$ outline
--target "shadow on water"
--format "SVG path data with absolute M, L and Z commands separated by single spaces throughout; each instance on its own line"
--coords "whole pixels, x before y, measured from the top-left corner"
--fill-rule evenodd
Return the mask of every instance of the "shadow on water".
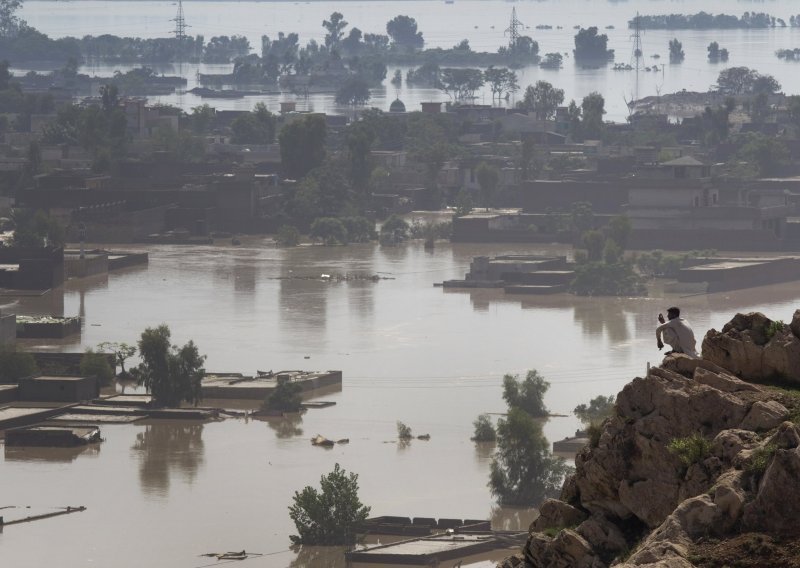
M 10 461 L 42 462 L 71 463 L 80 456 L 87 457 L 98 457 L 101 447 L 101 443 L 95 443 L 82 446 L 65 448 L 25 447 L 5 446 L 5 460 Z
M 204 446 L 202 438 L 203 424 L 181 424 L 170 421 L 148 424 L 143 431 L 136 434 L 136 440 L 131 449 L 138 456 L 141 488 L 144 493 L 166 496 L 169 488 L 171 475 L 178 472 L 181 479 L 191 483 L 204 463 Z

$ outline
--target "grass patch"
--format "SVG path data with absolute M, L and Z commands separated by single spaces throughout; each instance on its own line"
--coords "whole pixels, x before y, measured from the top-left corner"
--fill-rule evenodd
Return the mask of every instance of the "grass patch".
M 687 437 L 673 439 L 669 442 L 668 447 L 669 451 L 677 456 L 687 468 L 693 464 L 701 462 L 710 455 L 711 443 L 698 433 Z
M 766 327 L 765 331 L 765 335 L 768 341 L 772 339 L 777 333 L 782 332 L 786 328 L 786 324 L 781 320 L 772 320 Z
M 771 443 L 757 449 L 753 453 L 750 461 L 747 466 L 747 471 L 756 475 L 762 475 L 765 471 L 776 451 L 778 449 L 776 444 Z

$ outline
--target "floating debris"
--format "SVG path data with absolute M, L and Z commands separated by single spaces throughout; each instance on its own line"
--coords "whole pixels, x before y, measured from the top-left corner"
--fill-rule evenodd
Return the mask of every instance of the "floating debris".
M 243 550 L 239 552 L 213 553 L 208 553 L 200 555 L 206 557 L 210 557 L 217 558 L 217 560 L 245 560 L 251 557 L 262 556 L 264 554 L 256 553 L 249 553 Z
M 418 440 L 422 440 L 427 441 L 431 439 L 431 438 L 430 434 L 425 434 L 423 435 L 418 435 L 417 438 Z
M 363 281 L 369 281 L 376 282 L 382 280 L 393 280 L 396 278 L 377 274 L 352 274 L 348 273 L 342 274 L 323 274 L 317 275 L 295 275 L 275 277 L 272 279 L 281 280 L 310 280 L 328 282 Z

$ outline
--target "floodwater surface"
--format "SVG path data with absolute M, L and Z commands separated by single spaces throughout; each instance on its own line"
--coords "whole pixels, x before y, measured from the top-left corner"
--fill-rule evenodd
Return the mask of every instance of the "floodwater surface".
M 458 0 L 451 4 L 430 0 L 322 1 L 306 2 L 216 1 L 185 2 L 183 6 L 189 34 L 205 36 L 246 35 L 254 52 L 260 55 L 261 35 L 277 38 L 278 32 L 297 32 L 302 45 L 313 39 L 322 44 L 325 32 L 321 24 L 332 12 L 341 11 L 349 24 L 365 33 L 385 34 L 385 23 L 401 13 L 415 18 L 428 46 L 450 48 L 467 38 L 473 51 L 495 51 L 507 42 L 512 7 L 524 25 L 523 33 L 538 41 L 541 55 L 554 51 L 565 55 L 564 68 L 557 71 L 528 66 L 518 70 L 520 88 L 544 79 L 565 90 L 566 100 L 580 99 L 596 90 L 606 99 L 607 120 L 622 121 L 629 115 L 625 100 L 685 90 L 704 92 L 716 83 L 719 72 L 726 67 L 745 66 L 776 76 L 787 94 L 800 94 L 800 75 L 794 71 L 797 64 L 777 59 L 775 50 L 792 49 L 800 45 L 800 28 L 785 28 L 746 30 L 648 30 L 642 35 L 643 56 L 640 66 L 650 68 L 636 77 L 636 73 L 614 71 L 611 65 L 588 69 L 573 63 L 575 26 L 595 26 L 610 39 L 608 47 L 615 50 L 615 63 L 631 63 L 633 50 L 632 33 L 626 23 L 640 13 L 644 15 L 705 12 L 741 15 L 746 11 L 764 11 L 787 22 L 800 11 L 796 0 L 775 0 L 765 2 L 722 0 L 664 1 L 642 0 L 546 0 L 512 3 L 495 0 Z M 111 34 L 140 37 L 166 37 L 172 34 L 177 7 L 174 2 L 129 0 L 78 0 L 72 1 L 45 0 L 25 2 L 20 15 L 39 30 L 53 37 Z M 303 99 L 287 93 L 232 100 L 203 99 L 187 93 L 150 98 L 153 102 L 174 104 L 187 110 L 206 102 L 219 109 L 249 110 L 260 100 L 275 112 L 280 101 L 298 99 L 298 109 L 340 113 L 349 111 L 335 104 L 333 92 Z M 448 100 L 440 90 L 403 87 L 396 89 L 389 82 L 397 67 L 390 66 L 383 88 L 373 89 L 371 105 L 387 111 L 391 101 L 398 95 L 410 110 L 419 110 L 419 102 Z M 230 73 L 232 66 L 175 66 L 154 66 L 158 72 L 184 75 L 189 81 L 188 89 L 196 85 L 196 73 Z M 687 58 L 681 65 L 669 65 L 668 42 L 675 37 L 681 41 Z M 707 46 L 714 41 L 731 52 L 727 63 L 708 63 Z M 128 70 L 132 65 L 89 65 L 80 71 L 110 77 L 114 70 Z M 493 104 L 488 86 L 478 92 L 478 104 Z M 511 105 L 522 98 L 522 90 L 507 101 Z M 536 29 L 540 24 L 553 29 Z
M 83 334 L 60 346 L 77 352 L 105 340 L 134 342 L 145 327 L 168 323 L 175 344 L 193 340 L 207 357 L 207 370 L 253 373 L 257 370 L 342 369 L 343 386 L 318 396 L 338 404 L 291 419 L 265 421 L 237 419 L 205 423 L 158 421 L 101 427 L 105 443 L 79 452 L 8 449 L 0 460 L 0 505 L 87 506 L 84 512 L 6 528 L 0 535 L 0 566 L 164 566 L 188 568 L 216 563 L 200 554 L 242 549 L 263 554 L 246 565 L 277 567 L 331 566 L 343 562 L 339 551 L 308 549 L 298 555 L 288 549 L 293 528 L 287 510 L 294 492 L 332 470 L 335 463 L 359 474 L 360 496 L 375 515 L 492 518 L 495 528 L 526 529 L 532 512 L 497 508 L 487 486 L 492 448 L 471 443 L 472 421 L 481 413 L 503 413 L 502 375 L 536 369 L 552 383 L 544 401 L 553 413 L 565 414 L 598 394 L 613 394 L 659 359 L 654 336 L 657 313 L 678 303 L 700 339 L 710 326 L 719 328 L 738 311 L 761 310 L 774 319 L 790 320 L 800 295 L 796 283 L 707 296 L 638 298 L 512 297 L 499 290 L 451 291 L 433 287 L 433 282 L 462 277 L 473 256 L 509 253 L 569 254 L 560 246 L 438 244 L 432 253 L 418 243 L 388 248 L 372 244 L 331 247 L 276 248 L 266 239 L 253 239 L 240 246 L 150 246 L 150 265 L 98 278 L 69 282 L 65 288 L 37 298 L 0 299 L 0 309 L 24 314 L 59 313 L 84 316 Z M 550 441 L 572 434 L 579 424 L 573 416 L 548 420 L 543 428 Z M 397 420 L 432 438 L 402 446 L 396 443 Z M 316 434 L 349 441 L 328 450 L 311 446 L 309 439 Z M 40 341 L 24 345 L 44 348 Z

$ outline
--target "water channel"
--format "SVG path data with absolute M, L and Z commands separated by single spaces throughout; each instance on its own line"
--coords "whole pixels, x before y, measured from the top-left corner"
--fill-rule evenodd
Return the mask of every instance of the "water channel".
M 299 556 L 287 549 L 293 528 L 287 510 L 293 492 L 330 471 L 335 463 L 359 474 L 362 500 L 378 515 L 492 518 L 496 528 L 527 528 L 531 512 L 496 507 L 486 485 L 492 449 L 470 443 L 471 423 L 480 412 L 502 413 L 501 375 L 536 368 L 553 384 L 545 400 L 552 412 L 564 414 L 597 394 L 613 394 L 658 357 L 653 334 L 656 313 L 678 303 L 700 337 L 711 326 L 719 328 L 737 311 L 762 310 L 770 317 L 788 320 L 797 305 L 800 289 L 791 284 L 713 295 L 639 298 L 513 297 L 496 290 L 451 293 L 431 284 L 462 276 L 473 256 L 509 253 L 570 253 L 561 246 L 439 244 L 429 253 L 418 242 L 395 248 L 369 244 L 344 247 L 304 246 L 283 250 L 258 237 L 239 246 L 150 246 L 150 265 L 98 278 L 69 282 L 64 288 L 41 297 L 0 298 L 0 309 L 24 314 L 59 313 L 85 316 L 82 335 L 60 346 L 76 352 L 105 340 L 134 341 L 145 327 L 168 323 L 178 344 L 193 339 L 207 356 L 207 369 L 253 373 L 257 369 L 343 369 L 343 389 L 322 395 L 337 406 L 308 412 L 298 420 L 265 421 L 237 419 L 202 424 L 158 422 L 103 426 L 103 444 L 76 454 L 47 450 L 6 451 L 0 461 L 0 504 L 87 507 L 85 512 L 7 528 L 0 535 L 0 565 L 17 567 L 64 566 L 164 566 L 192 568 L 213 562 L 199 554 L 243 549 L 271 555 L 252 561 L 255 566 L 288 567 L 334 566 L 342 562 L 339 550 L 306 550 Z M 549 419 L 543 428 L 550 441 L 572 434 L 578 425 L 574 417 Z M 432 438 L 402 447 L 395 443 L 397 419 Z M 317 433 L 333 438 L 349 438 L 351 443 L 328 450 L 310 446 L 309 439 Z M 381 280 L 326 281 L 321 275 L 379 275 Z

